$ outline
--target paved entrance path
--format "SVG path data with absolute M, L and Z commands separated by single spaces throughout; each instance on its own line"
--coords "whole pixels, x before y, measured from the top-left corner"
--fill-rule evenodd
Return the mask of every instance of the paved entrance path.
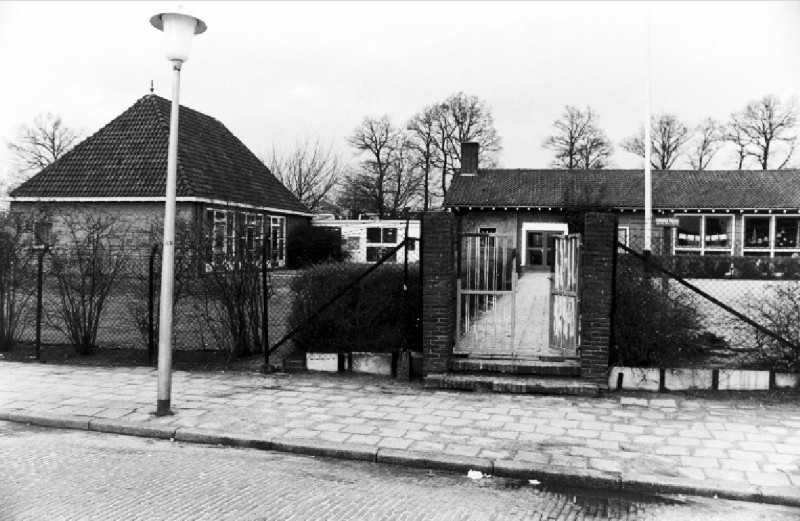
M 418 384 L 402 384 L 387 380 L 343 376 L 281 375 L 263 376 L 254 374 L 175 372 L 173 382 L 173 417 L 154 418 L 157 375 L 153 368 L 91 368 L 0 362 L 0 419 L 204 442 L 223 443 L 453 470 L 479 469 L 502 476 L 559 480 L 559 476 L 581 484 L 712 495 L 800 505 L 800 405 L 761 406 L 752 404 L 668 398 L 654 394 L 649 400 L 614 396 L 596 399 L 460 393 L 426 390 Z
M 470 333 L 460 338 L 459 352 L 482 355 L 501 355 L 522 357 L 557 356 L 564 356 L 565 352 L 550 349 L 549 343 L 550 309 L 550 272 L 540 271 L 529 271 L 518 277 L 516 294 L 500 296 L 490 308 L 478 315 L 470 325 Z M 514 337 L 510 339 L 512 307 L 512 299 L 514 299 Z M 481 305 L 490 305 L 484 301 Z

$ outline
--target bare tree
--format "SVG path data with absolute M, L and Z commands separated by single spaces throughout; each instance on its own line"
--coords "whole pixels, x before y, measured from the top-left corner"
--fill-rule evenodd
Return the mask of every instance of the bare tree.
M 13 141 L 7 142 L 7 147 L 15 160 L 17 172 L 17 179 L 11 183 L 22 181 L 30 175 L 47 167 L 71 149 L 83 137 L 83 133 L 72 129 L 65 125 L 61 117 L 49 113 L 36 115 L 31 125 L 22 125 Z
M 797 138 L 794 131 L 798 121 L 797 102 L 796 98 L 791 98 L 788 102 L 784 102 L 774 95 L 766 95 L 760 99 L 749 102 L 743 111 L 732 114 L 728 134 L 737 137 L 739 141 L 734 141 L 740 148 L 740 169 L 743 162 L 742 154 L 755 158 L 762 169 L 766 170 L 775 165 L 778 170 L 785 168 L 792 156 L 797 145 Z
M 312 211 L 319 210 L 339 181 L 343 171 L 342 163 L 339 156 L 334 150 L 332 143 L 325 144 L 319 138 L 314 141 L 296 139 L 293 148 L 287 152 L 281 153 L 273 147 L 270 155 L 266 163 L 274 175 L 299 199 Z
M 744 164 L 748 156 L 747 148 L 749 143 L 749 141 L 742 129 L 742 126 L 739 121 L 740 116 L 736 114 L 732 114 L 731 121 L 725 130 L 724 139 L 729 142 L 735 145 L 737 156 L 737 170 L 743 170 Z
M 459 92 L 450 96 L 443 102 L 436 105 L 436 138 L 434 142 L 438 152 L 437 156 L 441 170 L 441 187 L 442 197 L 446 194 L 453 171 L 461 166 L 461 142 L 477 142 L 480 146 L 480 164 L 491 167 L 497 163 L 496 155 L 501 149 L 501 139 L 494 126 L 492 111 L 485 101 L 476 96 Z
M 712 118 L 705 118 L 696 128 L 696 136 L 693 142 L 691 142 L 691 149 L 688 154 L 690 163 L 693 169 L 698 170 L 705 170 L 710 162 L 723 145 L 724 141 L 723 131 L 719 123 Z
M 682 153 L 684 146 L 691 136 L 688 128 L 675 115 L 664 113 L 654 117 L 651 121 L 651 166 L 656 169 L 663 170 L 670 170 Z M 644 129 L 642 128 L 639 133 L 623 140 L 620 146 L 626 151 L 644 157 L 645 153 L 644 140 Z
M 356 150 L 357 154 L 365 156 L 360 169 L 351 173 L 345 181 L 344 193 L 348 199 L 368 208 L 382 218 L 396 218 L 403 207 L 411 203 L 418 194 L 422 183 L 422 175 L 413 168 L 415 162 L 408 137 L 404 131 L 395 127 L 386 115 L 378 119 L 366 117 L 348 138 L 348 142 Z
M 543 147 L 553 150 L 556 154 L 552 164 L 558 168 L 565 168 L 570 170 L 581 169 L 600 169 L 606 167 L 613 152 L 613 147 L 606 135 L 597 125 L 598 117 L 589 106 L 583 111 L 573 106 L 568 105 L 560 118 L 554 122 L 555 134 L 547 137 L 543 141 Z
M 430 174 L 435 164 L 441 163 L 440 150 L 437 146 L 439 137 L 438 133 L 440 120 L 439 105 L 431 105 L 412 117 L 407 126 L 410 135 L 409 140 L 410 146 L 414 150 L 418 168 L 422 169 L 423 197 L 423 208 L 426 212 L 431 206 L 431 197 Z

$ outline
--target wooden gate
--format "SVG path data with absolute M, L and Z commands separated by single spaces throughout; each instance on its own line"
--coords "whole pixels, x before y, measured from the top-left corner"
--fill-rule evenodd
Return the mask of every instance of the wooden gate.
M 576 355 L 580 344 L 580 267 L 581 235 L 575 234 L 555 238 L 555 258 L 551 283 L 550 312 L 550 348 L 561 352 L 566 355 Z
M 458 269 L 458 287 L 456 353 L 485 356 L 504 356 L 513 353 L 515 323 L 516 259 L 515 238 L 512 234 L 461 234 Z

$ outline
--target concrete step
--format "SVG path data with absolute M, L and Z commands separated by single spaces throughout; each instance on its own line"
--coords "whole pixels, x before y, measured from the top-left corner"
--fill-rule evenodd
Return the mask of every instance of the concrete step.
M 429 374 L 423 381 L 423 385 L 428 388 L 432 388 L 471 391 L 481 391 L 522 394 L 573 395 L 597 397 L 606 386 L 588 382 L 575 378 L 556 378 L 550 377 L 518 376 L 451 374 Z
M 580 364 L 578 360 L 566 358 L 556 359 L 551 358 L 536 360 L 514 360 L 467 358 L 453 358 L 450 365 L 450 373 L 483 375 L 496 374 L 523 375 L 556 376 L 568 377 L 580 375 Z

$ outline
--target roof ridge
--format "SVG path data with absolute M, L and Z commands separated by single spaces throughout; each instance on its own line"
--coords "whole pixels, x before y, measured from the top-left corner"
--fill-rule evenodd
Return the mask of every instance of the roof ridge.
M 485 173 L 494 172 L 498 173 L 507 172 L 513 172 L 524 173 L 528 172 L 545 173 L 554 173 L 559 172 L 567 174 L 594 174 L 618 172 L 633 172 L 644 173 L 644 168 L 614 168 L 592 169 L 573 169 L 551 168 L 519 168 L 498 167 L 494 168 L 482 168 L 478 170 Z M 796 173 L 800 172 L 800 168 L 786 168 L 784 169 L 705 169 L 701 170 L 691 169 L 667 169 L 669 170 L 655 169 L 650 170 L 654 174 L 660 174 L 689 173 L 695 175 L 699 175 L 719 173 L 739 173 L 751 175 L 758 174 L 775 174 Z
M 155 94 L 149 94 L 144 97 L 154 107 L 159 124 L 158 127 L 166 139 L 169 147 L 170 131 L 170 125 L 172 101 Z M 176 191 L 181 187 L 185 187 L 186 193 L 185 195 L 189 196 L 196 195 L 197 191 L 190 177 L 186 172 L 181 157 L 180 139 L 179 137 L 177 154 L 176 175 Z M 162 110 L 162 103 L 169 103 L 169 118 Z M 179 103 L 179 112 L 182 107 Z M 191 110 L 187 107 L 183 107 L 184 109 Z M 180 126 L 180 114 L 178 120 Z

